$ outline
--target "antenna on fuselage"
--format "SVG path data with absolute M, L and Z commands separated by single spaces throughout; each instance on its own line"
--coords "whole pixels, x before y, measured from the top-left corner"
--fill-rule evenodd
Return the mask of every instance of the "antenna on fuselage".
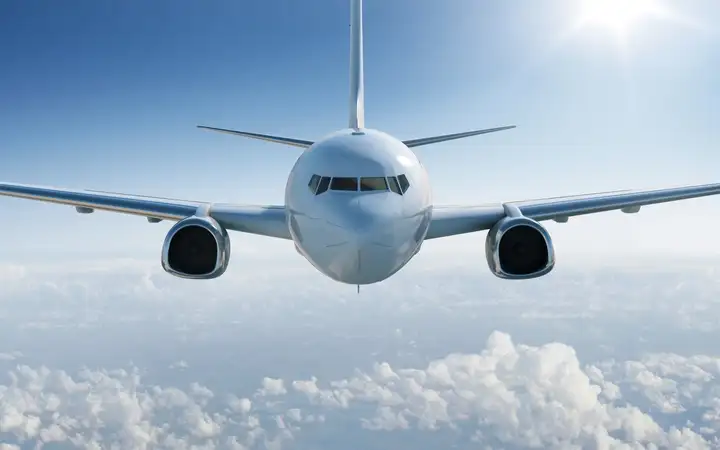
M 349 127 L 358 130 L 365 127 L 364 120 L 364 89 L 363 46 L 362 13 L 362 0 L 351 0 L 351 15 L 350 32 L 351 36 L 350 59 L 350 94 L 349 117 Z

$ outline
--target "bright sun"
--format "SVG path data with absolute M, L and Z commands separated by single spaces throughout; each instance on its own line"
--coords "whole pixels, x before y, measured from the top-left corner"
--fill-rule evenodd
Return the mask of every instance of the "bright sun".
M 625 36 L 637 22 L 648 17 L 662 15 L 663 9 L 657 0 L 581 0 L 581 11 L 578 25 L 583 28 L 592 26 L 604 28 L 615 33 L 620 37 Z

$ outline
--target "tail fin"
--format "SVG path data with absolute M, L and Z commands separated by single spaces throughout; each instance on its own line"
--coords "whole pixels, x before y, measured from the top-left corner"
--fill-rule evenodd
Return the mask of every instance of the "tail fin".
M 357 130 L 365 127 L 364 112 L 364 78 L 363 55 L 362 4 L 362 0 L 351 0 L 351 22 L 350 27 L 351 37 L 350 60 L 350 94 L 349 117 L 349 127 Z
M 351 39 L 350 54 L 350 82 L 349 127 L 356 130 L 365 128 L 364 111 L 363 36 L 362 23 L 362 0 L 351 0 L 351 12 L 350 35 Z M 304 148 L 308 148 L 313 145 L 312 141 L 303 140 L 292 138 L 254 133 L 236 130 L 199 125 L 198 128 L 272 142 Z

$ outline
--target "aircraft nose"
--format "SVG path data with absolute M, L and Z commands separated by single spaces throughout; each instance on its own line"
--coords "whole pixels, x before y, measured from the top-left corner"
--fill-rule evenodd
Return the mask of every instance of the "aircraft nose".
M 370 195 L 352 199 L 338 213 L 336 224 L 343 229 L 343 241 L 335 249 L 336 259 L 332 270 L 345 282 L 353 284 L 367 284 L 381 281 L 391 275 L 402 262 L 402 243 L 407 239 L 402 239 L 402 219 L 400 211 L 380 196 Z
M 416 252 L 422 236 L 417 233 L 426 229 L 428 214 L 409 214 L 401 196 L 391 193 L 372 193 L 353 195 L 329 192 L 322 198 L 322 212 L 315 217 L 299 215 L 290 221 L 291 229 L 295 230 L 297 248 L 316 268 L 336 281 L 351 284 L 371 284 L 385 280 L 405 265 Z
M 391 245 L 387 245 L 378 239 L 378 233 L 376 228 L 370 228 L 348 230 L 347 241 L 336 249 L 336 262 L 334 268 L 341 281 L 352 284 L 368 284 L 381 281 L 392 274 L 397 263 L 397 250 Z
M 368 234 L 373 229 L 378 227 L 380 220 L 373 208 L 365 202 L 361 202 L 362 198 L 355 198 L 349 202 L 346 214 L 344 214 L 343 223 L 344 228 L 354 231 L 357 234 Z
M 371 235 L 375 232 L 384 229 L 392 229 L 395 222 L 400 216 L 401 212 L 395 203 L 387 199 L 387 196 L 371 194 L 355 197 L 337 205 L 334 212 L 334 219 L 335 224 L 346 230 L 350 230 L 356 233 L 366 235 Z

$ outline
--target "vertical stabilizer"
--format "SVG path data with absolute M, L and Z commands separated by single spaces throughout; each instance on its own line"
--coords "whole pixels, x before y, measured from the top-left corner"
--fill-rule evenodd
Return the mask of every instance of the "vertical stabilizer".
M 355 129 L 361 129 L 365 127 L 364 118 L 364 100 L 363 59 L 363 41 L 362 18 L 362 0 L 351 0 L 351 22 L 350 26 L 351 36 L 350 83 L 349 127 Z

